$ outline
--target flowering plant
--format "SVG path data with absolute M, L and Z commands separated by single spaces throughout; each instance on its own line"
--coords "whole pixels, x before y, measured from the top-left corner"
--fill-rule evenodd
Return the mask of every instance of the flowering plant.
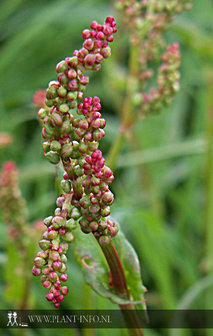
M 14 161 L 6 161 L 4 164 L 0 173 L 0 199 L 2 214 L 4 222 L 8 229 L 9 243 L 7 247 L 8 254 L 8 258 L 5 270 L 6 276 L 8 283 L 6 290 L 7 299 L 15 301 L 18 308 L 25 309 L 29 307 L 30 303 L 29 297 L 31 285 L 31 280 L 30 267 L 33 254 L 36 248 L 35 243 L 35 239 L 38 239 L 43 230 L 44 226 L 40 220 L 37 220 L 33 225 L 29 225 L 28 220 L 28 213 L 25 200 L 23 198 L 18 183 L 18 178 L 19 172 Z M 11 279 L 18 276 L 20 280 L 12 284 Z
M 99 97 L 83 98 L 83 93 L 89 81 L 89 77 L 83 74 L 85 70 L 100 70 L 103 59 L 110 57 L 110 48 L 108 43 L 113 41 L 113 34 L 117 31 L 115 21 L 112 17 L 108 17 L 103 26 L 94 21 L 91 24 L 91 30 L 85 29 L 82 34 L 84 39 L 83 48 L 74 51 L 73 57 L 69 57 L 57 64 L 56 69 L 58 80 L 50 82 L 46 93 L 46 107 L 41 108 L 37 113 L 43 126 L 42 131 L 44 154 L 51 163 L 58 164 L 60 160 L 65 171 L 61 185 L 63 193 L 57 198 L 55 216 L 48 217 L 43 221 L 47 228 L 43 235 L 43 239 L 39 242 L 42 252 L 38 252 L 34 262 L 33 275 L 41 275 L 42 285 L 50 291 L 45 297 L 54 303 L 55 307 L 59 307 L 60 303 L 68 292 L 68 288 L 60 284 L 67 281 L 66 268 L 66 252 L 68 248 L 67 243 L 74 239 L 73 231 L 76 227 L 78 220 L 83 233 L 91 232 L 101 245 L 109 244 L 110 240 L 116 235 L 118 229 L 113 220 L 109 218 L 111 205 L 114 197 L 109 187 L 114 178 L 111 169 L 106 166 L 102 153 L 98 148 L 99 142 L 105 135 L 103 128 L 107 125 L 100 112 L 101 106 Z M 84 100 L 78 104 L 78 100 Z
M 84 72 L 90 70 L 97 71 L 101 69 L 102 61 L 110 56 L 111 52 L 109 45 L 113 40 L 113 34 L 117 31 L 114 17 L 107 17 L 103 25 L 93 21 L 89 29 L 85 29 L 82 34 L 84 41 L 82 48 L 74 51 L 72 57 L 68 57 L 56 65 L 57 80 L 50 82 L 46 91 L 46 102 L 43 101 L 43 93 L 37 94 L 34 100 L 36 104 L 41 106 L 38 115 L 42 128 L 43 148 L 45 157 L 53 164 L 63 166 L 63 180 L 60 182 L 61 192 L 56 201 L 55 215 L 47 217 L 44 222 L 47 228 L 38 244 L 43 251 L 38 252 L 34 260 L 33 275 L 40 276 L 42 284 L 49 291 L 46 297 L 48 301 L 52 301 L 57 309 L 68 293 L 68 287 L 62 284 L 68 280 L 66 264 L 67 260 L 66 253 L 68 249 L 68 243 L 78 239 L 77 227 L 78 223 L 83 234 L 92 234 L 95 238 L 103 251 L 109 267 L 109 277 L 106 297 L 119 304 L 122 309 L 128 308 L 134 310 L 134 304 L 141 304 L 145 307 L 143 295 L 146 290 L 142 285 L 140 275 L 140 269 L 135 252 L 119 231 L 119 227 L 110 217 L 110 206 L 115 198 L 109 188 L 114 178 L 111 169 L 105 165 L 105 161 L 99 148 L 99 142 L 105 136 L 104 128 L 106 123 L 100 112 L 101 106 L 99 97 L 84 97 L 84 92 L 89 81 L 89 77 Z M 157 76 L 157 88 L 152 88 L 147 92 L 137 92 L 139 81 L 144 88 L 146 80 L 152 77 L 152 72 L 148 67 L 148 61 L 154 60 L 158 48 L 161 43 L 161 34 L 174 11 L 171 10 L 169 15 L 163 18 L 163 13 L 169 9 L 163 5 L 159 8 L 156 2 L 151 1 L 149 6 L 148 2 L 142 1 L 140 7 L 137 1 L 118 1 L 119 9 L 125 10 L 127 21 L 133 28 L 131 36 L 132 49 L 135 58 L 131 58 L 131 76 L 127 83 L 128 93 L 125 107 L 122 132 L 135 121 L 136 113 L 132 115 L 131 110 L 136 106 L 143 115 L 149 115 L 151 111 L 159 111 L 164 103 L 169 103 L 173 98 L 178 86 L 180 58 L 179 47 L 177 43 L 168 46 L 166 51 L 161 58 L 163 63 L 159 68 Z M 161 12 L 158 25 L 150 15 L 148 22 L 148 28 L 141 29 L 139 15 L 154 12 Z M 127 270 L 131 261 L 122 257 L 126 253 L 131 255 L 134 271 L 137 275 L 134 281 L 127 279 Z M 110 166 L 112 166 L 122 138 L 115 142 L 115 147 L 112 151 Z M 141 50 L 140 42 L 145 30 L 149 37 Z M 142 335 L 143 331 L 138 324 L 137 316 L 131 322 L 138 328 L 138 335 Z M 137 84 L 133 83 L 132 75 L 137 76 Z M 131 291 L 133 286 L 137 287 L 136 294 Z M 127 250 L 119 248 L 119 244 L 125 246 Z M 85 255 L 82 255 L 81 261 L 85 261 Z M 94 289 L 99 292 L 95 285 L 91 284 Z M 155 43 L 159 39 L 159 45 Z

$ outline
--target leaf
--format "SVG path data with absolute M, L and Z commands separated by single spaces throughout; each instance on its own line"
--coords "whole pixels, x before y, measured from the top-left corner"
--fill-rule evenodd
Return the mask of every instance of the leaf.
M 143 297 L 145 292 L 148 290 L 143 286 L 143 285 L 141 277 L 141 273 L 139 260 L 137 255 L 133 247 L 127 239 L 126 239 L 124 234 L 123 234 L 120 229 L 117 235 L 113 240 L 115 246 L 121 259 L 123 266 L 127 283 L 127 286 L 131 295 L 133 299 L 133 301 L 137 302 L 144 301 L 142 304 L 138 305 L 138 308 L 145 309 L 146 309 L 146 305 Z
M 57 196 L 59 196 L 64 193 L 63 189 L 61 187 L 61 182 L 63 178 L 64 170 L 61 164 L 60 164 L 56 166 L 56 170 L 55 185 L 56 192 Z
M 145 290 L 141 282 L 139 262 L 136 253 L 132 247 L 121 232 L 113 240 L 120 253 L 122 253 L 121 259 L 123 263 L 124 271 L 126 276 L 127 284 L 129 290 L 133 301 L 130 301 L 118 296 L 109 284 L 109 269 L 100 248 L 92 234 L 86 235 L 79 230 L 81 229 L 76 229 L 75 234 L 75 239 L 72 246 L 76 259 L 82 270 L 86 283 L 91 286 L 96 293 L 108 299 L 112 302 L 120 305 L 129 303 L 134 304 L 135 301 L 142 301 Z

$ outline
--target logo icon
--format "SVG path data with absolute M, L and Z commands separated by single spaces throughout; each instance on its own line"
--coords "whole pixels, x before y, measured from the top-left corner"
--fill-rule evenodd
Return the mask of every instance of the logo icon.
M 8 312 L 8 321 L 7 326 L 13 326 L 11 327 L 15 326 L 18 326 L 17 317 L 17 312 Z

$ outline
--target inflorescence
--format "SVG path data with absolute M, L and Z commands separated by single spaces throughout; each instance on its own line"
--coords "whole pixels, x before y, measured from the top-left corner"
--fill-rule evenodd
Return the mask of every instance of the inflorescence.
M 25 201 L 22 196 L 18 184 L 18 170 L 14 161 L 8 161 L 3 164 L 2 170 L 0 174 L 0 200 L 2 207 L 2 211 L 4 222 L 8 226 L 10 238 L 18 245 L 19 249 L 23 249 L 26 244 L 26 240 L 29 234 L 28 230 L 27 217 L 26 205 Z
M 34 261 L 33 274 L 41 277 L 42 285 L 50 291 L 46 296 L 47 300 L 52 301 L 57 308 L 68 292 L 68 287 L 61 284 L 67 281 L 66 266 L 67 259 L 66 254 L 68 247 L 68 243 L 74 239 L 73 231 L 79 222 L 82 232 L 87 233 L 92 233 L 101 244 L 108 244 L 118 231 L 116 224 L 109 218 L 111 205 L 114 199 L 113 194 L 108 187 L 114 179 L 112 171 L 106 166 L 102 153 L 98 148 L 99 142 L 105 135 L 104 128 L 106 124 L 100 113 L 101 106 L 99 97 L 90 97 L 84 98 L 84 93 L 86 86 L 89 82 L 89 78 L 83 71 L 90 70 L 99 71 L 103 59 L 107 58 L 112 54 L 108 43 L 113 41 L 113 34 L 117 31 L 114 17 L 107 17 L 104 24 L 100 25 L 95 20 L 91 24 L 91 29 L 86 29 L 81 33 L 84 40 L 83 47 L 79 50 L 75 50 L 72 57 L 68 57 L 56 65 L 57 81 L 51 81 L 46 92 L 46 104 L 38 112 L 38 116 L 42 125 L 43 148 L 44 154 L 49 161 L 54 164 L 61 162 L 65 171 L 61 185 L 63 192 L 57 199 L 56 203 L 57 207 L 54 216 L 47 217 L 43 223 L 48 227 L 39 243 L 42 251 L 38 252 Z
M 135 0 L 116 0 L 116 8 L 121 11 L 124 17 L 125 22 L 129 28 L 132 46 L 137 50 L 137 71 L 135 89 L 135 95 L 133 100 L 136 106 L 140 115 L 144 116 L 161 111 L 164 106 L 170 104 L 179 88 L 179 79 L 180 75 L 178 71 L 180 66 L 180 56 L 178 42 L 168 46 L 166 52 L 160 57 L 161 51 L 165 44 L 163 35 L 176 15 L 191 8 L 193 0 L 143 0 L 139 1 Z M 161 59 L 162 63 L 159 67 L 157 73 L 157 82 L 155 86 L 150 85 L 150 80 L 155 77 L 150 63 L 154 62 L 158 63 Z

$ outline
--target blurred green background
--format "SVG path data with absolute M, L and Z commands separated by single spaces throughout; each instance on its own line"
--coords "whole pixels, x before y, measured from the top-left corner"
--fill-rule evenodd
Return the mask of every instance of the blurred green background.
M 181 76 L 181 88 L 170 108 L 166 108 L 160 115 L 151 117 L 143 121 L 139 120 L 133 129 L 129 142 L 125 144 L 117 163 L 112 189 L 115 195 L 115 200 L 112 210 L 112 216 L 120 222 L 122 229 L 136 250 L 142 266 L 143 281 L 148 290 L 146 297 L 148 307 L 160 309 L 193 308 L 213 308 L 213 66 L 212 19 L 213 5 L 211 0 L 195 0 L 192 10 L 181 14 L 175 20 L 166 36 L 168 42 L 179 41 L 182 55 Z M 69 55 L 82 44 L 81 31 L 89 26 L 92 20 L 103 22 L 107 15 L 115 15 L 119 30 L 120 25 L 119 14 L 114 10 L 113 3 L 106 0 L 27 0 L 1 0 L 0 5 L 0 132 L 8 132 L 13 138 L 12 144 L 0 150 L 0 166 L 7 160 L 15 160 L 20 172 L 19 180 L 22 193 L 28 204 L 30 224 L 52 214 L 55 208 L 54 169 L 44 157 L 42 151 L 41 130 L 32 98 L 36 90 L 46 88 L 48 82 L 56 78 L 55 64 Z M 101 98 L 103 114 L 107 121 L 106 136 L 102 142 L 101 148 L 106 156 L 117 134 L 120 122 L 121 104 L 124 94 L 128 49 L 128 32 L 122 29 L 112 46 L 112 57 L 104 63 L 101 71 L 90 75 L 90 82 L 85 95 L 97 95 Z M 93 309 L 116 308 L 116 306 L 99 297 L 85 284 L 80 270 L 70 248 L 68 268 L 70 293 L 62 305 L 62 309 Z M 0 225 L 0 309 L 16 309 L 16 301 L 4 294 L 9 284 L 6 276 L 8 242 L 7 229 L 1 220 Z M 108 335 L 125 335 L 126 331 L 110 330 L 26 330 L 24 335 L 54 335 L 63 332 L 63 335 L 103 336 Z M 53 309 L 44 297 L 47 291 L 41 286 L 39 279 L 33 278 L 30 296 L 31 308 L 42 309 Z M 151 336 L 167 334 L 171 336 L 194 335 L 193 331 L 173 330 L 163 332 L 148 330 L 146 334 Z M 8 331 L 4 330 L 2 335 L 14 335 L 18 332 L 13 330 Z M 15 284 L 17 279 L 12 277 L 9 281 Z M 207 330 L 203 335 L 211 335 Z

